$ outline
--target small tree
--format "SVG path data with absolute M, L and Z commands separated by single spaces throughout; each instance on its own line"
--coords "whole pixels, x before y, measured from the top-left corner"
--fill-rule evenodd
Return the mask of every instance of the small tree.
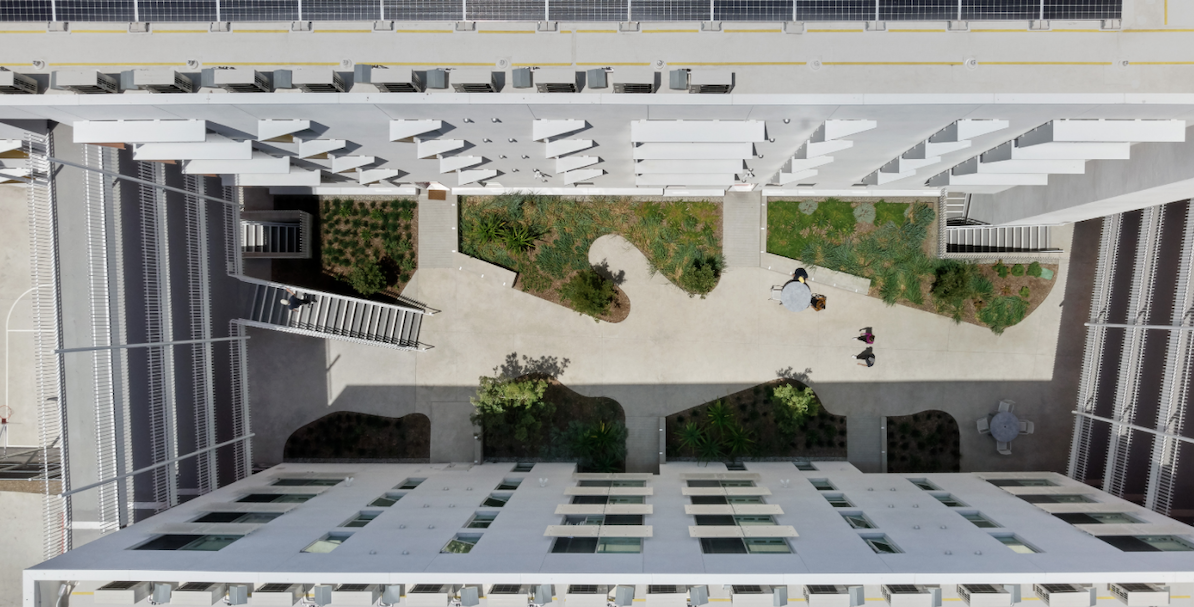
M 541 400 L 547 389 L 547 382 L 543 379 L 491 377 L 481 377 L 477 395 L 469 399 L 476 409 L 470 418 L 473 423 L 481 426 L 486 430 L 497 430 L 503 426 L 511 425 L 514 439 L 518 441 L 527 441 L 533 434 L 537 434 L 542 427 L 542 419 L 551 415 L 554 411 L 554 406 Z
M 1042 274 L 1042 267 L 1038 261 L 1034 261 L 1029 264 L 1027 270 L 1027 274 L 1032 277 L 1036 277 L 1039 278 Z
M 348 277 L 349 284 L 362 296 L 367 297 L 383 289 L 386 283 L 384 275 L 374 259 L 370 258 L 362 258 L 354 263 Z
M 571 302 L 574 308 L 580 312 L 594 317 L 598 317 L 607 313 L 615 298 L 614 284 L 592 269 L 580 271 L 561 287 L 561 296 Z
M 808 418 L 818 414 L 820 406 L 819 400 L 812 389 L 807 387 L 799 389 L 792 385 L 783 385 L 773 389 L 773 395 L 780 405 L 776 410 L 778 423 L 782 431 L 789 433 L 799 430 Z

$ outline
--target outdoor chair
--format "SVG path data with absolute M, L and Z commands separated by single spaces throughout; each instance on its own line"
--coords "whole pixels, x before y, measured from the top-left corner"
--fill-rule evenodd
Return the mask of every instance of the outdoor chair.
M 1034 426 L 1033 422 L 1029 421 L 1019 421 L 1019 430 L 1021 434 L 1032 434 L 1034 431 Z
M 1011 451 L 1007 442 L 997 442 L 997 452 L 1002 455 L 1011 455 Z
M 987 435 L 990 433 L 988 417 L 983 417 L 978 419 L 976 423 L 977 423 L 977 428 L 980 435 Z
M 770 294 L 770 301 L 781 302 L 781 294 L 783 290 L 783 285 L 775 285 L 771 287 Z
M 1014 408 L 1014 401 L 1008 400 L 1001 400 L 997 409 L 1001 412 L 1011 412 Z

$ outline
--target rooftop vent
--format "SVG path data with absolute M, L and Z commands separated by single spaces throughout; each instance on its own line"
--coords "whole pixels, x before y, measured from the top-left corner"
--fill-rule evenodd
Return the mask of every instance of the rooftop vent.
M 734 89 L 734 72 L 722 70 L 701 70 L 689 73 L 687 90 L 691 94 L 728 94 Z
M 150 591 L 149 583 L 136 581 L 114 581 L 102 586 L 93 593 L 93 602 L 97 604 L 118 605 L 134 605 L 147 597 Z
M 486 69 L 480 70 L 456 70 L 450 76 L 451 86 L 456 93 L 494 93 L 498 91 L 498 85 L 496 77 L 493 71 Z
M 52 72 L 51 77 L 51 88 L 70 91 L 80 94 L 106 94 L 119 92 L 119 84 L 116 78 L 99 72 L 95 70 L 63 70 Z
M 608 87 L 607 71 L 603 68 L 598 68 L 594 69 L 586 70 L 586 75 L 587 87 L 595 89 L 603 89 Z
M 173 593 L 171 604 L 176 605 L 184 605 L 200 607 L 210 607 L 220 602 L 224 599 L 226 588 L 225 584 L 210 582 L 190 582 L 180 585 Z
M 916 585 L 882 585 L 883 597 L 891 607 L 942 607 L 941 589 L 937 587 L 928 587 Z
M 1170 595 L 1169 588 L 1155 584 L 1141 583 L 1126 583 L 1122 584 L 1110 583 L 1109 588 L 1111 594 L 1130 607 L 1167 607 L 1170 602 Z
M 168 69 L 137 69 L 122 72 L 120 80 L 122 90 L 142 90 L 154 93 L 192 93 L 195 89 L 193 81 L 188 77 L 174 70 Z
M 515 68 L 512 73 L 512 86 L 517 89 L 533 88 L 533 78 L 532 69 L 523 67 L 525 68 Z
M 258 71 L 248 68 L 216 67 L 202 70 L 201 77 L 201 87 L 217 88 L 236 93 L 271 93 L 273 89 L 270 77 Z
M 277 88 L 296 88 L 308 93 L 343 93 L 346 89 L 343 79 L 329 67 L 297 67 L 289 70 L 275 70 L 274 75 L 274 83 Z
M 359 65 L 355 66 L 355 81 L 374 85 L 381 91 L 393 93 L 416 93 L 425 91 L 424 80 L 418 73 L 408 68 L 389 68 L 380 66 Z
M 0 94 L 36 94 L 39 89 L 37 81 L 30 77 L 9 70 L 5 68 L 0 67 Z
M 1011 594 L 1006 588 L 985 584 L 957 585 L 957 594 L 969 607 L 1009 607 L 1012 603 Z
M 302 584 L 268 583 L 256 589 L 249 598 L 249 604 L 256 606 L 279 607 L 291 607 L 299 602 L 305 594 L 305 589 Z
M 1035 594 L 1047 605 L 1051 607 L 1093 607 L 1097 597 L 1094 587 L 1089 587 L 1072 584 L 1034 584 L 1033 589 Z
M 574 93 L 579 91 L 580 79 L 578 72 L 571 69 L 544 69 L 535 74 L 535 88 L 540 93 Z
M 659 73 L 651 69 L 619 68 L 613 72 L 611 79 L 613 83 L 613 89 L 616 94 L 650 94 L 655 92 L 659 85 Z
M 425 71 L 426 87 L 430 89 L 446 89 L 448 80 L 447 75 L 447 71 L 443 69 L 434 69 Z
M 806 585 L 804 595 L 809 607 L 859 607 L 864 604 L 863 590 L 862 586 L 816 585 Z
M 347 606 L 370 607 L 380 598 L 381 591 L 377 585 L 348 583 L 337 586 L 331 593 L 331 602 L 339 606 Z

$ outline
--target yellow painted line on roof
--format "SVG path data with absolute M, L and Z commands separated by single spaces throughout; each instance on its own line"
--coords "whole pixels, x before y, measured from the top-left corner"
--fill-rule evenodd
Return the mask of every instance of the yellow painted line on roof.
M 807 62 L 802 61 L 798 62 L 679 62 L 669 62 L 670 65 L 705 66 L 784 66 L 807 65 Z
M 219 62 L 220 65 L 241 66 L 254 66 L 277 65 L 300 66 L 339 66 L 340 62 L 284 62 L 261 61 L 257 62 Z
M 9 30 L 5 31 L 0 31 L 0 34 L 38 34 L 49 33 L 43 30 Z
M 645 33 L 699 33 L 700 30 L 694 29 L 653 29 L 649 30 L 641 30 Z
M 725 32 L 730 33 L 782 33 L 782 29 L 726 29 Z
M 1194 29 L 1188 28 L 1173 28 L 1171 29 L 1168 28 L 1164 29 L 1126 29 L 1121 31 L 1128 33 L 1187 33 L 1194 32 Z
M 570 30 L 560 30 L 559 33 L 565 34 L 569 34 L 573 32 Z
M 863 33 L 865 30 L 845 29 L 809 29 L 808 32 L 811 33 Z
M 1114 33 L 1110 30 L 1092 29 L 1053 29 L 1055 30 L 1048 30 L 1052 32 L 1063 33 Z
M 551 66 L 553 67 L 568 66 L 574 65 L 570 62 L 562 63 L 553 63 L 533 62 L 530 63 L 513 63 L 512 66 L 519 67 Z
M 101 34 L 123 34 L 128 32 L 125 30 L 86 30 L 81 29 L 77 30 L 70 30 L 74 33 Z
M 416 30 L 412 29 L 399 29 L 394 33 L 409 33 L 432 34 L 448 34 L 453 33 L 453 30 L 426 30 L 420 29 Z
M 386 62 L 372 61 L 367 63 L 371 65 L 413 66 L 431 66 L 470 67 L 475 67 L 494 66 L 494 62 L 463 62 L 451 63 L 434 61 L 426 62 Z M 317 64 L 320 65 L 340 65 L 337 63 Z
M 184 62 L 156 62 L 134 63 L 95 62 L 65 62 L 63 63 L 49 63 L 50 66 L 182 66 L 187 64 Z
M 208 33 L 208 30 L 158 30 L 154 29 L 151 33 L 172 34 L 201 33 Z
M 577 29 L 575 33 L 603 33 L 601 34 L 610 33 L 618 33 L 617 30 L 606 30 L 584 29 Z
M 886 31 L 897 33 L 945 33 L 947 30 L 939 29 L 890 29 Z
M 1090 65 L 1101 65 L 1103 66 L 1112 65 L 1112 62 L 1030 62 L 979 62 L 979 65 L 1035 65 L 1048 66 L 1052 65 L 1061 66 Z
M 636 63 L 632 62 L 618 63 L 603 62 L 591 63 L 578 62 L 574 65 L 583 66 L 650 66 L 650 62 Z
M 371 33 L 373 30 L 354 30 L 332 29 L 326 30 L 316 30 L 316 33 Z
M 942 65 L 949 66 L 962 65 L 962 62 L 823 62 L 822 65 L 860 66 L 883 66 L 896 65 L 919 66 L 925 66 Z
M 1030 31 L 1026 29 L 973 29 L 969 32 L 976 33 L 1022 33 Z
M 94 595 L 94 592 L 88 591 L 84 591 L 76 592 L 72 591 L 71 595 L 82 595 L 89 596 Z
M 275 33 L 289 33 L 289 30 L 276 30 L 254 29 L 234 29 L 233 32 L 236 33 L 264 34 Z
M 531 30 L 478 30 L 477 34 L 478 33 L 485 34 L 533 34 L 537 32 Z

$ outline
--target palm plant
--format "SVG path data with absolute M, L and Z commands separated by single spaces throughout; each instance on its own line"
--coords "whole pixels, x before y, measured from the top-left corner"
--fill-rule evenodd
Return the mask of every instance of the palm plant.
M 730 455 L 735 458 L 748 453 L 755 442 L 749 431 L 739 424 L 732 424 L 726 431 L 723 442 Z
M 724 458 L 724 453 L 719 442 L 709 437 L 707 437 L 697 445 L 697 453 L 698 459 L 702 462 L 716 461 Z
M 676 432 L 676 437 L 681 449 L 686 449 L 694 453 L 696 452 L 702 442 L 706 440 L 706 436 L 704 430 L 696 422 L 688 422 Z
M 733 414 L 729 407 L 719 400 L 710 405 L 706 410 L 706 416 L 712 429 L 723 435 L 727 429 L 733 423 Z

